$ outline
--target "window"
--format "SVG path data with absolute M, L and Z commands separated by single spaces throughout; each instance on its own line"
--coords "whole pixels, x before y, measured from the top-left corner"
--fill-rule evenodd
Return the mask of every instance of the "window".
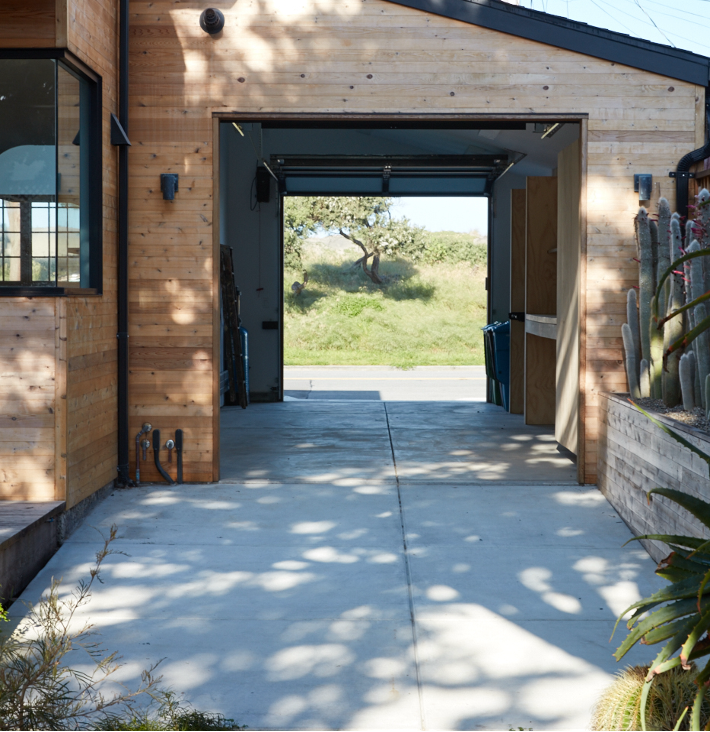
M 58 288 L 62 292 L 74 289 L 101 288 L 101 211 L 100 118 L 98 114 L 97 83 L 81 74 L 67 62 L 58 58 L 0 58 L 0 295 L 12 288 Z

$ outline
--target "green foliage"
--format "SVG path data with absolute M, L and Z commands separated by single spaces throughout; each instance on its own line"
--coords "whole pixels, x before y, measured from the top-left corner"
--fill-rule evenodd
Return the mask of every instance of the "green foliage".
M 463 264 L 417 265 L 402 259 L 383 261 L 382 272 L 389 282 L 385 287 L 376 287 L 359 268 L 352 269 L 352 256 L 347 252 L 317 249 L 310 243 L 304 249 L 305 266 L 309 273 L 309 285 L 297 298 L 290 293 L 290 282 L 301 277 L 298 271 L 286 272 L 284 297 L 285 319 L 284 343 L 286 365 L 390 365 L 406 367 L 417 365 L 467 365 L 484 363 L 480 328 L 486 323 L 486 293 L 484 287 L 484 271 Z
M 467 234 L 449 231 L 425 232 L 424 239 L 424 251 L 421 257 L 422 262 L 429 264 L 466 262 L 476 267 L 485 268 L 487 261 L 487 243 L 481 235 L 471 233 Z
M 100 569 L 107 556 L 120 553 L 109 549 L 116 536 L 116 527 L 112 526 L 91 570 L 88 583 L 82 580 L 71 594 L 61 599 L 59 580 L 53 580 L 48 594 L 36 605 L 28 605 L 28 613 L 12 635 L 0 637 L 0 730 L 154 729 L 159 730 L 242 729 L 220 715 L 199 712 L 177 701 L 173 693 L 159 688 L 160 677 L 153 675 L 157 664 L 142 672 L 138 689 L 130 690 L 110 677 L 121 667 L 117 653 L 109 653 L 97 643 L 91 623 L 78 624 L 78 610 L 89 602 L 94 581 L 101 582 Z M 81 669 L 66 663 L 68 659 L 75 660 L 80 653 L 86 653 Z M 105 696 L 102 688 L 110 680 L 120 689 Z M 148 696 L 153 700 L 146 710 L 141 710 L 137 701 Z M 91 669 L 85 670 L 87 662 Z
M 646 726 L 653 730 L 689 729 L 689 716 L 686 711 L 693 703 L 697 690 L 695 683 L 697 670 L 692 663 L 691 668 L 687 670 L 677 667 L 657 677 L 650 689 L 646 706 Z M 592 716 L 591 730 L 638 730 L 642 729 L 641 710 L 641 701 L 645 680 L 649 670 L 648 666 L 631 666 L 618 673 L 616 679 L 604 693 L 595 706 Z M 710 704 L 706 700 L 703 704 L 700 721 L 703 729 L 710 719 Z
M 153 695 L 153 703 L 146 709 L 132 709 L 130 715 L 107 715 L 98 727 L 99 730 L 114 731 L 151 731 L 176 730 L 180 731 L 219 730 L 244 730 L 248 728 L 234 724 L 234 719 L 226 718 L 220 714 L 201 712 L 196 710 L 187 704 L 180 702 L 174 692 L 164 691 Z
M 379 197 L 289 197 L 284 200 L 285 229 L 284 234 L 285 262 L 286 270 L 301 269 L 302 263 L 303 245 L 312 234 L 329 234 L 340 233 L 363 246 L 370 253 L 429 264 L 467 262 L 474 266 L 484 267 L 487 260 L 487 245 L 483 236 L 477 233 L 466 234 L 452 231 L 429 232 L 405 219 L 392 219 L 390 211 L 395 199 Z
M 620 615 L 617 624 L 627 613 L 632 613 L 627 622 L 628 635 L 614 655 L 619 661 L 636 644 L 652 645 L 665 642 L 664 646 L 651 664 L 644 678 L 638 703 L 641 727 L 646 730 L 649 725 L 649 699 L 654 683 L 658 676 L 680 667 L 686 671 L 692 668 L 691 662 L 709 656 L 710 649 L 710 541 L 695 537 L 658 534 L 647 534 L 631 540 L 645 539 L 665 542 L 673 552 L 659 564 L 656 573 L 671 583 L 652 595 L 633 604 Z M 655 488 L 648 492 L 649 503 L 655 494 L 675 503 L 690 513 L 705 526 L 710 528 L 710 503 L 691 495 L 673 489 Z M 707 712 L 704 696 L 710 676 L 710 661 L 696 675 L 694 681 L 696 686 L 689 729 L 700 729 L 702 716 Z M 710 456 L 641 410 L 652 421 L 680 444 L 695 453 L 710 466 Z M 665 729 L 653 725 L 651 729 Z

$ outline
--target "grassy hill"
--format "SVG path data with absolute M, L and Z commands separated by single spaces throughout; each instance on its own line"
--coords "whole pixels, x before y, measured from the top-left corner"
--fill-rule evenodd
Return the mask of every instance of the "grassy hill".
M 291 293 L 291 283 L 304 279 L 301 271 L 286 270 L 285 275 L 285 364 L 290 365 L 390 365 L 404 367 L 419 365 L 470 365 L 483 363 L 483 343 L 480 329 L 486 321 L 486 293 L 484 288 L 486 249 L 471 236 L 437 231 L 437 245 L 428 249 L 427 261 L 415 263 L 404 260 L 383 260 L 379 271 L 389 279 L 383 287 L 374 286 L 360 268 L 351 268 L 360 251 L 331 241 L 324 244 L 312 239 L 304 244 L 302 260 L 309 277 L 308 285 L 298 297 Z

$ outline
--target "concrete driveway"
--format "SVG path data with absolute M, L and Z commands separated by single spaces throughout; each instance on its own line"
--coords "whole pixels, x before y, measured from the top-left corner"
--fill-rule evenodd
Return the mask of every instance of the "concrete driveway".
M 254 729 L 585 729 L 592 705 L 617 668 L 612 653 L 624 632 L 608 643 L 617 612 L 660 585 L 646 552 L 635 544 L 622 548 L 630 533 L 596 489 L 573 483 L 574 465 L 554 451 L 548 430 L 527 428 L 495 407 L 478 404 L 312 403 L 308 401 L 223 410 L 223 460 L 227 483 L 171 487 L 155 485 L 116 492 L 99 505 L 25 592 L 23 599 L 36 600 L 54 576 L 63 576 L 65 592 L 86 573 L 101 539 L 94 528 L 119 527 L 118 554 L 108 558 L 104 579 L 84 613 L 100 629 L 104 645 L 124 656 L 121 680 L 136 685 L 140 669 L 161 658 L 164 680 L 199 708 L 221 712 Z M 630 656 L 630 662 L 647 662 L 654 654 L 643 647 Z M 505 454 L 503 447 L 517 435 L 519 447 Z M 502 460 L 508 468 L 498 474 L 487 466 Z

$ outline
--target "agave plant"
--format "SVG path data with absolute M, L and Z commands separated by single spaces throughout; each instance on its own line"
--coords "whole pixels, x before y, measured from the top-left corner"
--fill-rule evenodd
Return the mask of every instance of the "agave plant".
M 646 730 L 646 714 L 650 690 L 655 677 L 677 667 L 690 671 L 693 662 L 710 655 L 710 540 L 695 537 L 663 534 L 647 534 L 633 538 L 629 541 L 645 539 L 665 542 L 672 550 L 671 554 L 659 563 L 656 573 L 670 582 L 668 586 L 628 607 L 619 617 L 617 625 L 627 613 L 633 612 L 627 623 L 629 633 L 614 655 L 618 661 L 636 644 L 652 645 L 667 642 L 650 665 L 645 678 L 640 701 L 641 725 Z M 698 498 L 673 489 L 655 488 L 648 492 L 649 504 L 653 495 L 660 495 L 674 502 L 689 512 L 710 530 L 710 503 Z M 697 687 L 690 720 L 690 729 L 700 730 L 704 696 L 710 681 L 710 660 L 698 671 L 695 681 Z M 707 463 L 710 476 L 710 456 L 640 408 L 634 405 L 658 427 Z

